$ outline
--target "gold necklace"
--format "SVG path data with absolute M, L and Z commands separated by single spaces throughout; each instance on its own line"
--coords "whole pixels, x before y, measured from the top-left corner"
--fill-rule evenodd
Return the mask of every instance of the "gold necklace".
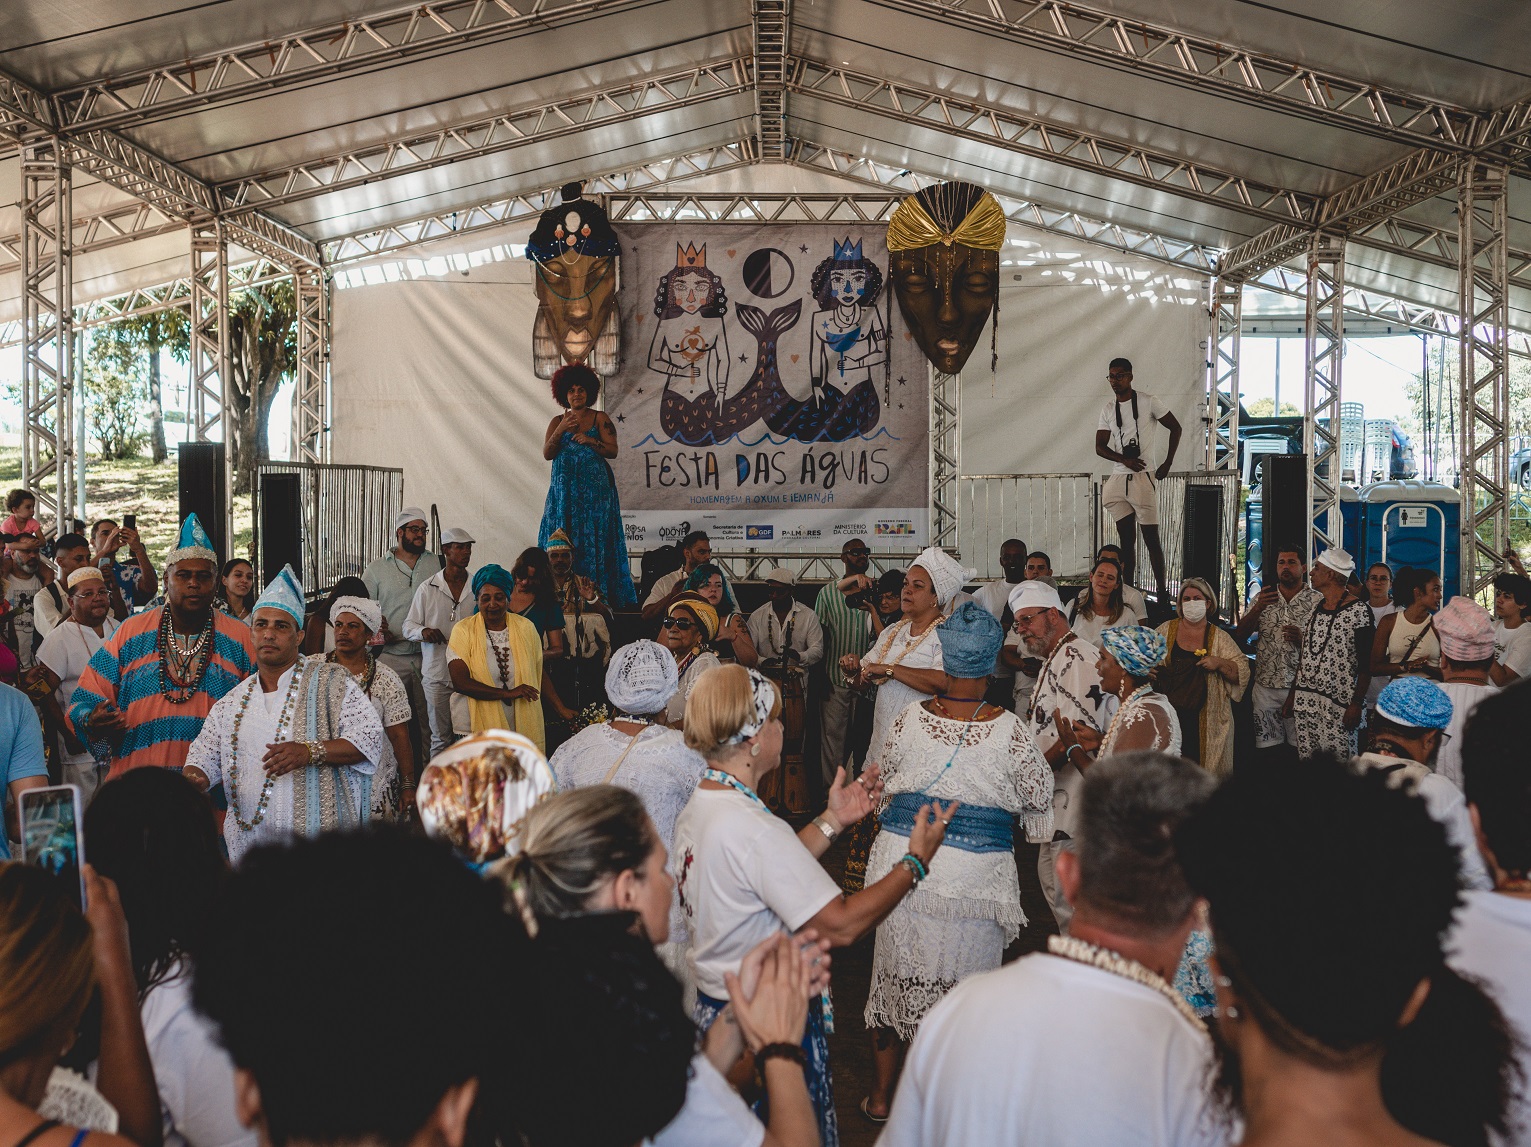
M 889 639 L 887 651 L 892 652 L 892 645 L 900 629 L 908 629 L 908 635 L 905 639 L 905 644 L 900 654 L 891 661 L 886 663 L 890 669 L 899 664 L 908 656 L 925 642 L 936 627 L 938 621 L 932 621 L 918 638 L 914 638 L 912 632 L 913 619 L 904 619 L 898 623 Z
M 1138 962 L 1111 951 L 1076 938 L 1053 935 L 1048 938 L 1048 952 L 1056 956 L 1102 970 L 1148 987 L 1161 994 L 1173 1004 L 1180 1015 L 1202 1033 L 1207 1033 L 1206 1025 L 1180 993 L 1162 977 Z

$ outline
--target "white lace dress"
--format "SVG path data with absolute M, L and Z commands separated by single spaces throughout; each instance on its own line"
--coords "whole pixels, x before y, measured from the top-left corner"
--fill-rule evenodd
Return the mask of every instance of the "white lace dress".
M 1149 692 L 1133 699 L 1121 707 L 1108 728 L 1097 755 L 1097 759 L 1103 759 L 1118 751 L 1141 751 L 1152 749 L 1173 756 L 1181 756 L 1182 733 L 1178 715 L 1166 696 L 1155 692 Z M 1119 750 L 1117 746 L 1124 740 L 1132 746 L 1131 750 Z M 1143 728 L 1145 722 L 1153 726 L 1152 734 Z
M 909 894 L 877 929 L 870 991 L 864 1019 L 869 1027 L 893 1028 L 902 1040 L 912 1040 L 923 1017 L 961 978 L 1000 966 L 1003 951 L 1027 922 L 1021 906 L 1014 851 L 976 853 L 946 845 L 935 855 L 928 878 Z M 1008 711 L 991 721 L 971 723 L 936 716 L 916 702 L 903 710 L 890 727 L 882 766 L 887 795 L 916 791 L 939 801 L 1004 809 L 1020 817 L 1029 838 L 1052 839 L 1053 774 L 1024 724 Z M 887 874 L 908 850 L 909 838 L 886 830 L 878 834 L 867 863 L 867 887 Z
M 918 636 L 911 636 L 909 622 L 902 621 L 884 630 L 874 642 L 868 653 L 862 657 L 862 664 L 900 665 L 912 669 L 943 669 L 943 659 L 939 636 L 935 622 Z M 891 679 L 877 686 L 871 738 L 869 744 L 869 760 L 881 763 L 883 741 L 895 720 L 908 705 L 929 699 L 930 694 L 923 693 L 895 679 Z

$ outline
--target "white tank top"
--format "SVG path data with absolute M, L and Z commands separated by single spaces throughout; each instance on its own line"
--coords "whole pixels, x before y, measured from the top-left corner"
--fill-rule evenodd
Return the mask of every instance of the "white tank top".
M 1394 614 L 1395 624 L 1390 637 L 1387 649 L 1387 657 L 1390 662 L 1397 663 L 1407 660 L 1426 659 L 1431 666 L 1440 666 L 1440 646 L 1429 617 L 1417 625 L 1408 621 L 1403 610 Z M 1424 630 L 1423 636 L 1416 638 Z

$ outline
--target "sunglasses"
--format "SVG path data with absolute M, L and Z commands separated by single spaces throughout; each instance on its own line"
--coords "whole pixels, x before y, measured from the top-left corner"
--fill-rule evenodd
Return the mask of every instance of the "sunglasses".
M 662 623 L 662 628 L 669 629 L 677 629 L 683 632 L 691 630 L 696 628 L 696 624 L 689 620 L 681 618 L 671 617 L 666 617 Z
M 858 557 L 865 556 L 869 556 L 871 552 L 869 548 L 853 548 L 845 551 L 846 555 Z

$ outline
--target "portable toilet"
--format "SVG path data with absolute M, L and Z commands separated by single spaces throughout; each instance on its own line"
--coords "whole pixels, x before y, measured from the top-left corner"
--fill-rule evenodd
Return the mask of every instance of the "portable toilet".
M 1375 483 L 1361 491 L 1362 525 L 1368 562 L 1383 562 L 1396 572 L 1402 565 L 1435 570 L 1441 577 L 1445 600 L 1460 593 L 1460 494 L 1456 489 L 1441 483 L 1413 480 L 1394 480 Z
M 1367 560 L 1365 555 L 1366 537 L 1362 528 L 1362 505 L 1361 494 L 1352 485 L 1342 484 L 1338 490 L 1338 497 L 1342 531 L 1341 544 L 1355 561 L 1359 569 L 1364 570 Z M 1327 547 L 1315 540 L 1314 559 Z

